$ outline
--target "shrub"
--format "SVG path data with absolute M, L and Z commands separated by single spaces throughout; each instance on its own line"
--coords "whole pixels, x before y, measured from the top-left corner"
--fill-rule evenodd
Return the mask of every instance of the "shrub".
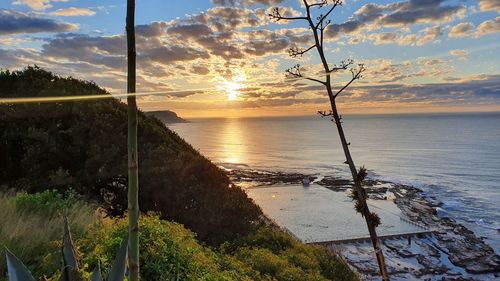
M 179 224 L 161 220 L 157 215 L 141 216 L 140 223 L 140 245 L 141 279 L 146 280 L 201 280 L 219 275 L 218 255 L 208 248 L 204 247 L 198 243 L 193 232 L 189 231 Z M 106 219 L 100 224 L 96 224 L 91 230 L 86 238 L 79 241 L 81 251 L 87 254 L 84 263 L 91 267 L 96 265 L 99 260 L 104 267 L 108 267 L 110 259 L 114 254 L 119 246 L 120 241 L 127 235 L 127 218 L 121 219 Z
M 235 256 L 240 260 L 245 261 L 255 270 L 261 275 L 272 277 L 277 276 L 280 271 L 288 266 L 287 261 L 273 254 L 270 250 L 266 249 L 258 248 L 249 248 L 245 247 L 237 250 Z
M 227 249 L 237 247 L 246 246 L 264 248 L 269 250 L 276 254 L 286 250 L 292 248 L 299 243 L 298 241 L 293 238 L 288 234 L 273 227 L 269 227 L 264 225 L 259 226 L 261 227 L 256 227 L 255 231 L 241 238 L 230 243 L 227 243 L 223 246 Z
M 195 234 L 178 223 L 162 220 L 157 214 L 141 215 L 140 224 L 141 280 L 229 280 L 256 281 L 276 280 L 280 281 L 307 280 L 357 280 L 356 276 L 341 259 L 320 247 L 302 244 L 289 235 L 274 227 L 262 225 L 249 235 L 224 243 L 220 248 L 211 248 L 198 243 Z M 73 242 L 81 262 L 81 275 L 88 278 L 92 269 L 100 263 L 104 275 L 108 275 L 116 253 L 127 234 L 127 218 L 105 218 L 93 210 L 93 206 L 78 199 L 72 204 L 66 204 L 68 199 L 72 203 L 74 195 L 60 195 L 53 191 L 41 194 L 10 196 L 0 195 L 0 208 L 6 212 L 6 220 L 0 220 L 0 240 L 26 263 L 35 277 L 48 280 L 58 280 L 61 272 L 61 234 L 63 222 L 59 214 L 63 209 L 72 222 Z M 16 202 L 33 202 L 44 207 L 29 208 L 23 205 L 16 206 Z M 2 257 L 0 264 L 1 276 L 5 276 L 5 262 Z M 50 204 L 44 204 L 40 198 L 46 198 Z M 45 206 L 59 206 L 56 208 L 45 208 Z M 73 231 L 78 227 L 81 231 Z
M 113 98 L 94 83 L 71 78 L 64 78 L 35 67 L 29 67 L 22 71 L 0 71 L 1 97 L 30 97 L 84 95 L 102 95 L 107 98 L 97 100 L 59 103 L 0 104 L 0 139 L 2 146 L 0 153 L 0 185 L 6 185 L 32 193 L 44 191 L 50 186 L 62 190 L 73 188 L 80 193 L 99 201 L 100 205 L 112 216 L 122 216 L 127 210 L 127 127 L 127 105 Z M 180 222 L 197 233 L 198 238 L 213 245 L 249 233 L 261 213 L 259 208 L 247 197 L 245 192 L 237 187 L 231 187 L 227 175 L 157 119 L 139 112 L 138 121 L 140 183 L 139 199 L 142 212 L 155 211 L 164 219 Z
M 73 208 L 85 205 L 80 195 L 73 190 L 69 190 L 63 193 L 61 193 L 56 190 L 46 190 L 42 192 L 31 194 L 20 194 L 15 197 L 16 208 L 22 212 L 24 211 L 51 217 L 60 213 L 65 214 Z
M 319 246 L 303 244 L 292 237 L 288 234 L 272 226 L 260 225 L 256 231 L 246 236 L 231 242 L 226 243 L 221 246 L 221 251 L 227 255 L 232 255 L 242 262 L 250 265 L 252 269 L 260 273 L 254 277 L 258 279 L 273 278 L 277 280 L 358 280 L 356 274 L 352 272 L 344 260 L 324 248 Z
M 51 276 L 59 272 L 61 263 L 60 252 L 60 240 L 63 227 L 63 219 L 59 213 L 65 212 L 70 222 L 75 237 L 82 237 L 89 225 L 98 220 L 94 207 L 70 195 L 71 199 L 65 199 L 63 195 L 59 195 L 52 191 L 42 194 L 20 194 L 16 196 L 0 193 L 0 208 L 2 215 L 0 222 L 0 276 L 6 276 L 4 247 L 8 248 L 25 263 L 29 265 L 30 269 L 35 276 Z M 41 198 L 47 199 L 51 203 L 45 204 Z
M 88 279 L 86 275 L 93 281 L 103 281 L 101 273 L 100 264 L 98 263 L 92 272 L 92 274 L 85 274 L 85 272 L 81 270 L 78 255 L 73 243 L 67 218 L 65 216 L 64 221 L 64 232 L 61 245 L 61 256 L 62 264 L 60 276 L 57 280 L 64 281 L 82 281 Z M 28 268 L 11 252 L 7 248 L 6 255 L 9 281 L 36 281 Z M 123 238 L 121 244 L 120 249 L 111 269 L 107 279 L 109 281 L 122 281 L 125 279 L 127 259 L 128 249 L 128 238 Z M 54 278 L 44 278 L 46 281 L 55 280 Z
M 277 280 L 281 281 L 326 280 L 357 280 L 357 278 L 342 260 L 322 248 L 303 244 L 277 229 L 272 227 L 261 227 L 256 232 L 231 243 L 226 243 L 218 249 L 212 249 L 202 245 L 197 241 L 194 233 L 179 224 L 162 220 L 156 215 L 143 215 L 140 220 L 141 278 L 145 280 L 185 280 Z M 127 219 L 105 219 L 91 228 L 87 237 L 76 242 L 80 247 L 80 251 L 87 257 L 84 262 L 86 268 L 93 268 L 99 260 L 104 268 L 109 268 L 110 261 L 119 246 L 121 239 L 127 234 Z M 273 252 L 272 248 L 276 249 L 276 240 L 287 246 Z

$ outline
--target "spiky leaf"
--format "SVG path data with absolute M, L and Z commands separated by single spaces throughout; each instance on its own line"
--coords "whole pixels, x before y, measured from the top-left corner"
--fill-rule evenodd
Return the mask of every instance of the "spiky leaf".
M 100 264 L 99 262 L 93 271 L 91 277 L 91 281 L 101 281 L 103 280 L 101 274 Z
M 67 268 L 65 267 L 63 267 L 60 279 L 60 281 L 69 281 L 73 279 L 70 279 Z
M 357 178 L 359 182 L 363 182 L 363 181 L 367 175 L 367 171 L 365 167 L 363 167 L 365 166 L 361 167 L 357 175 Z
M 63 268 L 61 277 L 60 281 L 71 281 L 75 280 L 75 274 L 78 270 L 78 263 L 74 246 L 72 241 L 69 224 L 67 218 L 68 217 L 64 217 L 64 232 L 61 251 L 62 251 L 62 258 Z
M 381 224 L 381 220 L 377 213 L 372 212 L 370 215 L 370 220 L 372 224 L 376 227 L 377 227 Z
M 112 268 L 109 276 L 108 277 L 108 281 L 123 281 L 125 276 L 126 268 L 126 264 L 128 253 L 128 238 L 126 237 L 122 242 L 121 246 L 116 257 Z
M 8 273 L 9 281 L 35 281 L 35 280 L 26 266 L 13 254 L 7 249 L 6 250 L 6 256 Z

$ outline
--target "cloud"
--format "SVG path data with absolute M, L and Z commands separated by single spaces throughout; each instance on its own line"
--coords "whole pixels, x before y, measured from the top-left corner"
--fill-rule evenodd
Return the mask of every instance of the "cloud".
M 282 0 L 212 0 L 212 1 L 215 5 L 222 6 L 234 6 L 238 5 L 245 6 L 251 6 L 259 4 L 267 6 L 270 6 L 279 4 L 284 1 Z
M 407 65 L 395 63 L 389 59 L 375 59 L 371 60 L 364 61 L 369 67 L 364 76 L 370 81 L 374 83 L 392 83 L 397 81 L 401 81 L 405 79 L 413 76 L 412 71 Z
M 473 34 L 474 26 L 469 22 L 462 22 L 464 23 L 460 23 L 452 27 L 448 34 L 449 37 L 454 38 L 460 38 L 469 36 Z
M 416 23 L 424 23 L 449 22 L 455 18 L 464 16 L 465 10 L 465 6 L 451 5 L 443 5 L 444 0 L 411 0 L 407 2 L 401 2 L 387 5 L 387 9 L 394 11 L 393 13 L 383 16 L 381 20 L 381 23 L 398 26 Z
M 445 5 L 443 0 L 424 0 L 411 0 L 409 1 L 397 2 L 385 5 L 380 5 L 372 3 L 367 4 L 358 9 L 348 21 L 340 24 L 332 24 L 327 28 L 326 33 L 329 39 L 333 39 L 343 34 L 350 34 L 359 32 L 363 29 L 369 29 L 386 28 L 390 27 L 397 28 L 403 27 L 418 23 L 442 23 L 451 21 L 456 18 L 464 17 L 466 8 L 460 5 Z
M 256 27 L 264 25 L 268 23 L 268 18 L 265 9 L 256 9 L 252 10 L 247 8 L 235 7 L 218 6 L 208 9 L 206 12 L 193 16 L 190 20 L 200 23 L 210 25 L 215 30 L 222 32 L 248 27 Z
M 370 103 L 397 104 L 407 105 L 416 104 L 425 104 L 429 106 L 449 104 L 447 105 L 455 105 L 500 104 L 500 75 L 487 75 L 465 78 L 449 82 L 418 84 L 409 85 L 401 82 L 405 78 L 424 75 L 423 72 L 438 76 L 447 74 L 448 60 L 431 58 L 418 60 L 414 66 L 410 61 L 398 64 L 386 59 L 379 59 L 366 62 L 373 68 L 369 68 L 366 74 L 368 81 L 381 83 L 367 85 L 357 84 L 347 89 L 344 95 L 340 97 L 339 101 L 342 105 L 351 104 L 362 107 Z M 283 106 L 290 106 L 296 104 L 321 104 L 327 101 L 323 86 L 314 84 L 302 83 L 291 84 L 279 81 L 268 83 L 263 83 L 242 89 L 242 96 L 249 107 L 250 101 L 255 107 L 266 106 L 276 107 Z M 337 88 L 341 86 L 337 81 Z
M 138 64 L 138 85 L 144 89 L 162 89 L 167 86 L 165 80 L 158 77 L 182 77 L 186 81 L 200 75 L 221 76 L 231 78 L 238 69 L 246 68 L 254 58 L 271 54 L 282 53 L 290 43 L 289 37 L 300 42 L 304 40 L 301 36 L 291 29 L 287 29 L 263 32 L 242 31 L 246 26 L 245 19 L 241 22 L 225 22 L 227 17 L 231 21 L 229 14 L 248 13 L 245 9 L 232 8 L 228 10 L 208 11 L 217 15 L 222 13 L 223 17 L 214 19 L 205 15 L 201 17 L 196 15 L 185 18 L 167 22 L 153 22 L 149 24 L 137 26 Z M 34 62 L 59 68 L 68 73 L 80 72 L 86 74 L 91 72 L 97 75 L 105 73 L 108 77 L 106 84 L 115 87 L 124 79 L 123 75 L 126 64 L 126 42 L 124 34 L 109 36 L 93 36 L 81 34 L 69 33 L 43 39 L 46 43 L 38 50 L 34 50 L 33 56 L 29 59 L 10 60 L 12 65 L 22 66 Z M 222 32 L 217 25 L 222 22 Z M 18 52 L 10 54 L 17 56 L 22 54 Z M 230 26 L 238 26 L 234 31 Z M 185 63 L 190 63 L 197 66 L 191 66 Z
M 328 100 L 324 96 L 318 97 L 318 93 L 325 94 L 322 88 L 302 81 L 293 83 L 283 81 L 283 68 L 296 62 L 288 57 L 286 51 L 290 46 L 309 47 L 312 39 L 310 32 L 307 28 L 273 26 L 268 29 L 267 8 L 260 5 L 254 8 L 231 6 L 228 1 L 220 1 L 222 6 L 216 6 L 200 13 L 169 21 L 159 21 L 137 26 L 138 65 L 137 86 L 141 91 L 156 91 L 212 87 L 217 89 L 217 84 L 223 77 L 229 80 L 237 76 L 247 77 L 242 83 L 240 98 L 244 101 L 235 105 L 242 108 L 265 107 L 283 107 L 309 104 L 313 108 Z M 0 49 L 0 59 L 3 67 L 20 67 L 35 63 L 64 75 L 80 74 L 81 78 L 93 80 L 111 90 L 123 90 L 126 84 L 126 39 L 123 33 L 110 36 L 65 33 L 43 38 L 44 44 L 37 48 Z M 422 9 L 414 7 L 416 1 L 404 1 L 386 5 L 367 4 L 357 11 L 355 15 L 339 25 L 357 42 L 369 41 L 378 44 L 393 44 L 419 46 L 438 41 L 446 28 L 441 23 L 460 16 L 462 6 L 447 5 L 442 1 L 418 1 L 423 7 L 441 9 L 442 13 L 413 14 Z M 403 85 L 403 83 L 418 81 L 441 81 L 453 74 L 454 68 L 449 63 L 463 57 L 457 49 L 442 59 L 422 59 L 412 62 L 395 62 L 389 59 L 363 60 L 369 67 L 365 79 L 348 91 L 342 101 L 403 101 L 424 100 L 431 88 L 441 93 L 442 99 L 436 98 L 436 102 L 444 102 L 452 97 L 444 95 L 443 87 L 449 87 L 458 93 L 458 87 L 452 86 L 461 81 L 428 85 Z M 197 98 L 203 108 L 219 107 L 230 108 L 233 104 L 221 101 L 219 106 L 213 97 L 224 98 L 222 94 L 213 92 L 193 91 L 188 93 L 182 91 L 174 96 L 187 98 L 189 106 L 195 106 Z M 307 74 L 313 76 L 318 74 L 316 65 L 311 65 Z M 147 100 L 151 104 L 167 99 L 167 95 Z M 410 13 L 408 20 L 402 20 L 405 11 Z M 491 24 L 485 24 L 484 30 L 491 30 Z M 371 89 L 380 95 L 369 96 Z M 422 23 L 410 29 L 407 25 Z M 470 94 L 460 92 L 459 98 Z M 258 4 L 274 3 L 268 0 Z M 349 77 L 339 74 L 339 79 Z M 384 90 L 388 91 L 387 96 L 382 95 Z M 341 84 L 336 80 L 335 87 Z M 484 81 L 480 88 L 486 85 Z
M 213 33 L 210 27 L 205 24 L 188 24 L 186 25 L 177 25 L 167 28 L 167 32 L 172 35 L 178 35 L 182 37 L 191 39 L 194 38 L 199 38 L 197 37 L 212 35 Z
M 206 75 L 210 73 L 210 69 L 206 66 L 204 65 L 195 65 L 191 68 L 191 72 L 198 75 Z
M 493 19 L 484 21 L 474 30 L 474 26 L 469 22 L 460 23 L 452 27 L 448 35 L 449 37 L 454 38 L 461 38 L 465 37 L 474 36 L 478 37 L 499 32 L 500 32 L 500 16 Z
M 423 36 L 422 36 L 417 40 L 416 44 L 419 46 L 425 45 L 426 43 L 435 41 L 436 40 L 443 34 L 441 26 L 435 26 L 433 27 L 426 28 L 421 32 L 423 32 Z
M 480 36 L 498 32 L 500 32 L 500 16 L 494 19 L 485 21 L 478 26 L 476 30 L 477 37 L 478 36 Z
M 244 50 L 248 54 L 258 56 L 262 56 L 267 55 L 271 53 L 281 53 L 289 47 L 291 43 L 287 38 L 281 37 L 282 38 L 277 38 L 265 40 L 252 40 L 247 43 Z
M 256 12 L 246 9 L 231 7 L 217 7 L 210 9 L 205 13 L 193 16 L 186 20 L 173 23 L 167 29 L 168 36 L 173 39 L 178 44 L 184 45 L 188 44 L 191 46 L 196 45 L 207 50 L 211 55 L 216 56 L 228 61 L 233 60 L 244 59 L 247 55 L 258 56 L 264 56 L 270 54 L 282 53 L 293 43 L 304 43 L 310 40 L 310 36 L 305 37 L 302 29 L 261 30 L 254 30 L 242 31 L 242 29 L 250 27 L 258 27 L 266 23 L 256 15 L 265 11 L 257 8 Z
M 396 42 L 397 36 L 397 34 L 390 32 L 383 32 L 379 33 L 371 34 L 370 38 L 373 40 L 375 45 L 389 44 L 390 43 Z
M 165 35 L 166 33 L 166 29 L 168 25 L 166 22 L 151 22 L 153 23 L 142 25 L 137 25 L 135 31 L 136 31 L 136 35 L 140 36 L 144 38 L 157 38 Z
M 459 49 L 454 49 L 456 50 L 452 50 L 449 52 L 451 56 L 457 57 L 461 60 L 466 60 L 469 53 L 467 50 Z
M 392 84 L 350 87 L 338 98 L 339 106 L 346 108 L 354 107 L 358 110 L 373 108 L 393 108 L 395 104 L 399 108 L 421 108 L 432 112 L 433 107 L 452 106 L 470 107 L 500 105 L 500 75 L 483 75 L 469 79 L 452 82 L 410 85 L 400 84 Z M 176 108 L 198 110 L 202 108 L 209 110 L 267 108 L 284 108 L 296 106 L 306 106 L 312 113 L 324 106 L 328 107 L 328 99 L 322 87 L 310 86 L 305 86 L 295 90 L 290 90 L 285 84 L 270 88 L 251 88 L 242 93 L 243 99 L 232 103 L 222 102 L 203 102 L 173 101 L 168 103 Z M 307 89 L 315 94 L 307 96 L 302 95 Z M 156 104 L 141 104 L 147 107 L 154 107 Z
M 146 51 L 142 56 L 153 61 L 158 62 L 164 64 L 168 64 L 173 62 L 192 61 L 198 59 L 208 59 L 210 55 L 207 51 L 203 50 L 199 50 L 194 48 L 190 48 L 185 46 L 161 46 Z
M 80 58 L 84 59 L 88 56 L 93 56 L 99 54 L 103 56 L 120 55 L 126 55 L 126 41 L 124 35 L 106 36 L 98 36 L 94 37 L 86 35 L 76 34 L 71 34 L 67 36 L 57 37 L 48 41 L 48 43 L 42 46 L 42 51 L 45 56 L 64 57 L 72 60 L 80 57 Z
M 50 58 L 63 63 L 68 62 L 87 63 L 99 67 L 104 67 L 108 69 L 124 69 L 126 62 L 125 56 L 126 52 L 126 41 L 124 36 L 91 37 L 91 36 L 77 34 L 61 37 L 57 37 L 48 41 L 46 44 L 42 45 L 40 55 L 46 58 Z
M 487 11 L 491 10 L 495 11 L 500 12 L 500 1 L 496 0 L 479 0 L 479 9 L 482 11 Z
M 478 77 L 473 77 L 472 79 L 448 83 L 437 83 L 410 85 L 398 84 L 393 84 L 374 86 L 369 86 L 353 87 L 350 92 L 350 96 L 345 97 L 344 102 L 348 101 L 353 102 L 357 101 L 361 102 L 365 101 L 378 101 L 402 103 L 426 103 L 430 105 L 454 105 L 467 106 L 483 104 L 486 105 L 500 104 L 500 75 L 486 75 Z
M 23 65 L 25 62 L 25 58 L 29 59 L 38 57 L 33 52 L 29 50 L 20 49 L 18 50 L 10 49 L 4 50 L 6 49 L 0 49 L 0 60 L 2 63 L 2 68 L 15 67 L 13 66 Z
M 2 36 L 0 40 L 0 46 L 6 46 L 12 49 L 16 48 L 20 48 L 20 45 L 26 44 L 33 43 L 37 41 L 40 41 L 40 38 L 15 36 Z
M 92 16 L 96 14 L 96 12 L 90 9 L 84 8 L 69 7 L 71 8 L 59 9 L 52 12 L 51 11 L 51 15 L 58 16 L 68 17 L 83 16 Z
M 34 10 L 44 10 L 52 7 L 51 2 L 67 2 L 70 0 L 17 0 L 12 3 L 12 4 L 17 5 L 25 5 L 29 7 Z
M 52 19 L 42 18 L 32 14 L 23 13 L 11 10 L 0 9 L 0 35 L 12 34 L 27 33 L 54 32 L 65 32 L 75 30 L 79 27 L 77 26 L 79 25 L 56 21 Z
M 368 41 L 373 41 L 373 45 L 396 44 L 403 46 L 409 45 L 412 46 L 421 46 L 431 42 L 437 42 L 440 36 L 443 35 L 442 26 L 435 26 L 426 28 L 414 34 L 410 33 L 404 33 L 404 30 L 400 30 L 384 32 L 366 33 L 359 33 L 351 34 L 348 40 L 348 44 L 357 44 Z

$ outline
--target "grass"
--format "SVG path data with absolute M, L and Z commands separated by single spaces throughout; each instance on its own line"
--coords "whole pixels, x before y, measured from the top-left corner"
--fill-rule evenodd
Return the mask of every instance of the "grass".
M 198 241 L 195 233 L 178 223 L 162 220 L 155 214 L 142 215 L 140 220 L 141 276 L 143 280 L 267 280 L 290 281 L 359 280 L 358 276 L 352 272 L 342 259 L 321 247 L 303 244 L 275 227 L 263 225 L 258 226 L 251 234 L 229 241 L 216 248 L 206 246 Z M 63 222 L 62 214 L 67 215 L 71 224 L 72 232 L 84 275 L 88 276 L 97 263 L 101 264 L 104 274 L 108 272 L 121 241 L 127 235 L 128 218 L 112 218 L 102 216 L 95 206 L 87 203 L 77 195 L 71 192 L 62 195 L 55 191 L 46 191 L 42 193 L 28 194 L 0 194 L 0 207 L 6 216 L 0 222 L 0 242 L 13 251 L 29 268 L 35 277 L 42 280 L 58 280 L 61 263 L 60 251 Z M 6 276 L 4 253 L 0 262 L 0 276 Z
M 66 215 L 71 223 L 72 232 L 76 237 L 83 236 L 88 226 L 96 222 L 97 218 L 94 207 L 80 200 L 76 200 L 72 195 L 65 197 L 54 191 L 48 191 L 35 195 L 8 193 L 0 193 L 0 207 L 2 214 L 0 221 L 0 279 L 6 275 L 6 266 L 4 248 L 8 248 L 26 264 L 31 265 L 30 269 L 35 273 L 41 272 L 49 276 L 54 274 L 60 270 L 60 244 L 63 228 L 63 221 L 62 214 Z

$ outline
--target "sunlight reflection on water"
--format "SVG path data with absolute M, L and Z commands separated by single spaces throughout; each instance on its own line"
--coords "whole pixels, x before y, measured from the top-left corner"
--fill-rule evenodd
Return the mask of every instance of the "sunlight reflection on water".
M 344 116 L 344 122 L 347 138 L 352 143 L 351 151 L 358 166 L 366 165 L 371 176 L 418 187 L 446 204 L 442 207 L 443 215 L 454 217 L 481 236 L 486 236 L 496 251 L 500 253 L 500 236 L 496 230 L 483 227 L 476 223 L 481 220 L 494 228 L 500 226 L 500 137 L 500 113 L 480 114 L 465 114 L 374 115 L 364 116 Z M 334 126 L 328 120 L 312 117 L 246 118 L 234 119 L 227 118 L 195 120 L 191 123 L 168 125 L 215 163 L 257 169 L 350 177 L 342 153 Z M 458 207 L 451 206 L 448 202 L 457 202 Z
M 217 138 L 216 141 L 219 145 L 217 150 L 215 151 L 215 155 L 211 156 L 225 163 L 248 163 L 246 136 L 242 126 L 237 122 L 233 119 L 223 123 L 222 129 L 220 133 L 216 134 Z

